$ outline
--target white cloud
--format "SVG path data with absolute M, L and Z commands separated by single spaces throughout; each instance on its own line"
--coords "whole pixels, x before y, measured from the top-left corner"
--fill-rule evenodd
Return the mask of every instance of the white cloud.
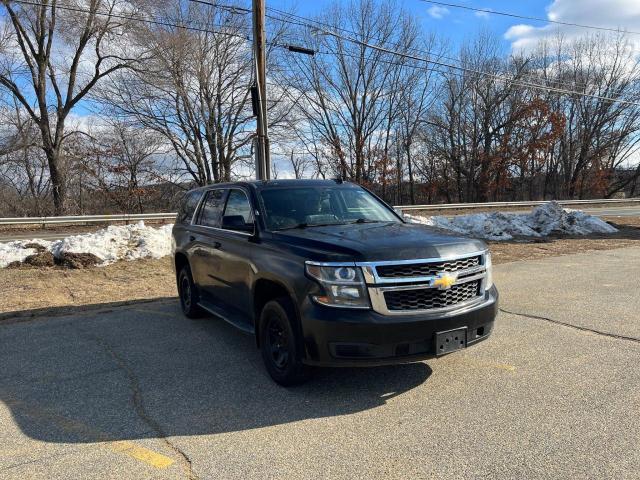
M 450 12 L 447 8 L 435 5 L 427 9 L 427 13 L 433 18 L 437 19 L 441 19 L 445 16 L 449 14 Z
M 483 19 L 488 19 L 490 16 L 491 9 L 482 9 L 481 11 L 477 11 L 475 12 L 475 16 Z
M 548 20 L 616 29 L 640 32 L 640 0 L 555 0 L 546 8 Z M 511 41 L 512 49 L 517 50 L 527 50 L 533 48 L 542 39 L 560 34 L 568 40 L 599 31 L 597 30 L 573 26 L 550 23 L 540 26 L 523 23 L 510 27 L 504 35 L 507 40 Z M 640 35 L 630 35 L 629 40 L 635 42 L 636 46 L 640 47 Z
M 97 132 L 106 128 L 108 124 L 105 118 L 92 112 L 80 113 L 71 111 L 67 119 L 66 127 L 67 131 L 77 131 L 88 134 Z

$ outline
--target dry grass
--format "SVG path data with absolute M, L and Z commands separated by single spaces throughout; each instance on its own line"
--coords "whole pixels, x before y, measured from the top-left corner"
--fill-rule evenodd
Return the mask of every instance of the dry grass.
M 120 262 L 104 267 L 96 267 L 78 270 L 69 270 L 55 267 L 36 269 L 32 268 L 4 269 L 0 270 L 0 290 L 4 293 L 0 297 L 0 318 L 12 316 L 14 312 L 29 311 L 57 307 L 76 307 L 82 305 L 95 305 L 172 296 L 176 295 L 175 281 L 169 257 L 158 260 L 142 260 L 130 262 Z
M 507 242 L 489 242 L 494 264 L 506 263 L 521 260 L 534 259 L 551 256 L 565 255 L 587 251 L 608 250 L 640 245 L 640 218 L 634 217 L 612 217 L 604 219 L 613 224 L 620 230 L 614 234 L 596 234 L 588 236 L 573 236 L 551 237 L 543 240 L 539 239 L 519 239 Z
M 97 267 L 80 270 L 68 270 L 57 267 L 49 268 L 0 269 L 0 319 L 10 317 L 50 312 L 52 308 L 58 313 L 72 310 L 79 306 L 102 305 L 118 302 L 129 302 L 146 299 L 172 297 L 176 295 L 175 281 L 170 258 L 156 260 L 142 260 L 131 262 L 119 262 L 106 267 Z M 606 250 L 640 245 L 640 218 L 608 218 L 621 229 L 615 234 L 568 238 L 552 238 L 546 241 L 527 239 L 510 242 L 492 242 L 490 246 L 494 256 L 494 263 L 498 264 L 520 260 L 562 255 L 592 250 Z

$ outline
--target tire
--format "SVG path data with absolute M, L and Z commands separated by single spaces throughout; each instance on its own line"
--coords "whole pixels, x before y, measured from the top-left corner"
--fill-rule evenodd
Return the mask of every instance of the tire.
M 180 269 L 178 276 L 178 290 L 181 308 L 184 315 L 189 318 L 198 318 L 203 315 L 203 311 L 197 304 L 199 300 L 199 296 L 191 274 L 189 266 L 185 265 Z
M 302 343 L 294 327 L 295 313 L 290 300 L 285 296 L 268 302 L 262 310 L 260 317 L 260 347 L 265 366 L 272 379 L 277 383 L 283 386 L 289 386 L 302 383 L 308 379 L 310 372 L 308 367 L 302 363 L 300 347 Z

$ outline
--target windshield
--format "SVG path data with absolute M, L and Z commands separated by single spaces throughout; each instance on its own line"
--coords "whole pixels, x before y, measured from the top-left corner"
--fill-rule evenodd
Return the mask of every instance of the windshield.
M 261 193 L 262 201 L 265 208 L 267 228 L 271 230 L 280 230 L 289 228 L 354 223 L 385 222 L 401 222 L 398 218 L 378 200 L 364 189 L 356 187 L 334 185 L 336 186 L 319 186 L 265 189 Z

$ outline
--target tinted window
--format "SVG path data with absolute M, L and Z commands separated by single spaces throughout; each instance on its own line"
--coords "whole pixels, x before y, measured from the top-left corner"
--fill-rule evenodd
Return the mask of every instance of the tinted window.
M 252 224 L 251 206 L 245 193 L 242 190 L 232 189 L 229 194 L 224 215 L 226 217 L 241 217 L 244 224 Z M 237 218 L 238 222 L 241 219 Z
M 224 206 L 224 198 L 226 190 L 220 189 L 216 189 L 208 192 L 201 209 L 198 224 L 200 225 L 212 227 L 219 227 L 220 223 L 222 210 Z
M 307 226 L 320 225 L 335 225 L 359 222 L 401 222 L 398 218 L 379 200 L 362 188 L 349 186 L 341 186 L 280 188 L 266 189 L 262 191 L 261 195 L 265 209 L 267 226 L 271 230 L 275 230 L 303 225 Z
M 191 192 L 187 192 L 183 197 L 181 202 L 177 220 L 178 223 L 189 224 L 192 219 L 197 206 L 202 194 L 202 191 L 193 191 Z

